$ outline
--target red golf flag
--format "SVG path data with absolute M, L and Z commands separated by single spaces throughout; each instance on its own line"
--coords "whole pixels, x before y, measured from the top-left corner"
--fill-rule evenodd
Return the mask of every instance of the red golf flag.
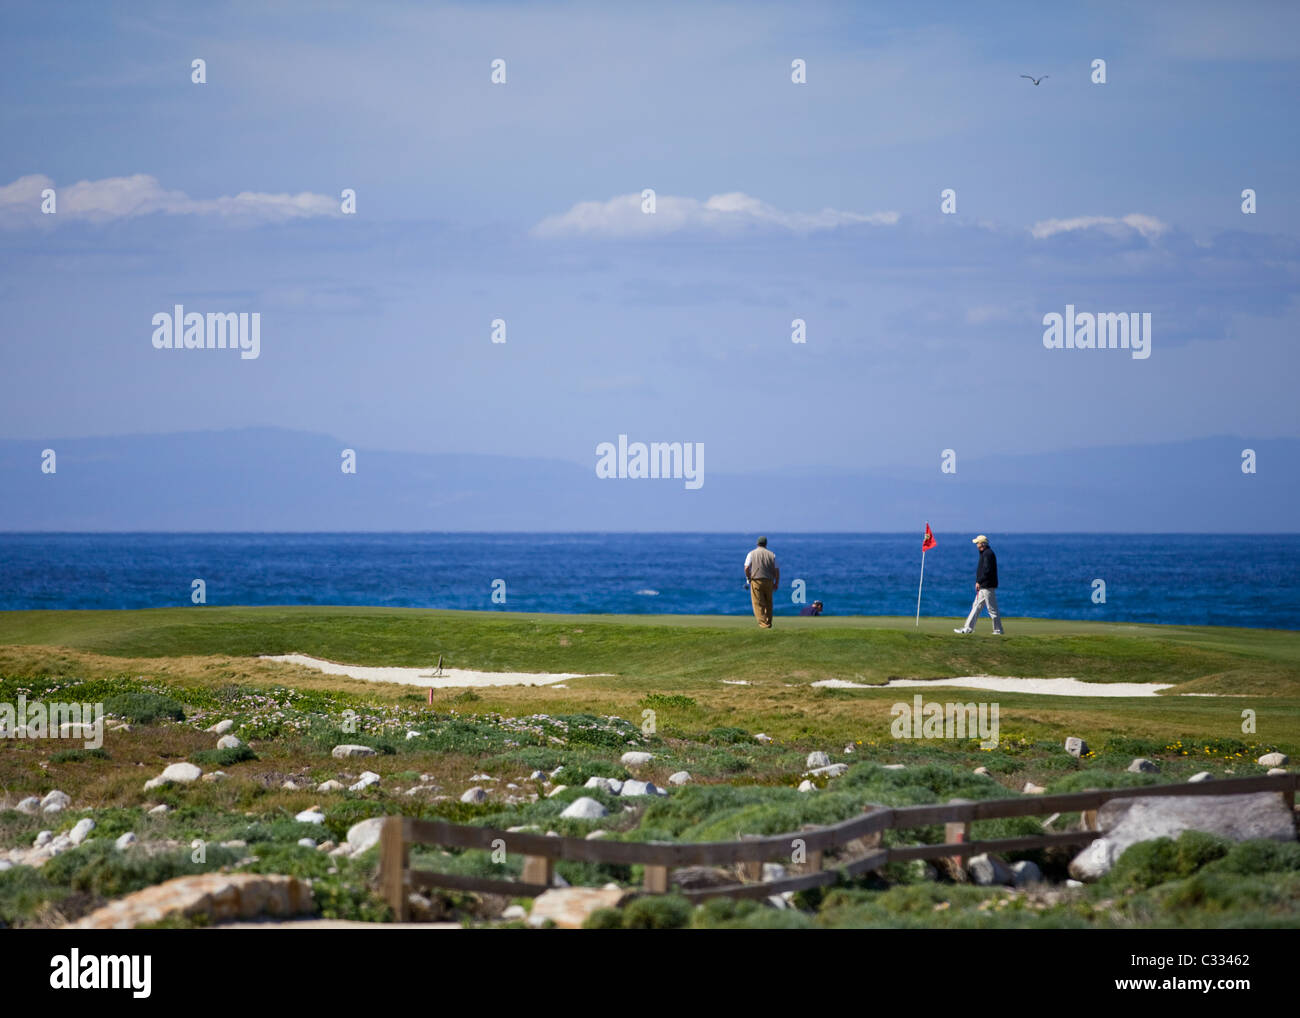
M 923 553 L 934 547 L 937 543 L 927 521 L 925 528 L 925 533 L 922 545 L 922 549 Z

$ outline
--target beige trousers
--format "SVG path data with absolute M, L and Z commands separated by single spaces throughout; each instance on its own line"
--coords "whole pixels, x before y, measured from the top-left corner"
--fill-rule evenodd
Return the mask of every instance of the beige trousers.
M 773 616 L 773 597 L 774 583 L 770 578 L 751 579 L 750 584 L 752 605 L 754 614 L 761 628 L 771 628 Z

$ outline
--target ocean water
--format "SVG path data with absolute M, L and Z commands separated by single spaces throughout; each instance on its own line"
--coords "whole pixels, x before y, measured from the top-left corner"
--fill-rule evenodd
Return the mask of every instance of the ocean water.
M 0 534 L 0 609 L 115 609 L 190 605 L 193 579 L 204 579 L 209 605 L 369 605 L 564 613 L 749 614 L 742 564 L 754 536 L 718 534 Z M 1186 535 L 989 534 L 1000 565 L 999 606 L 1005 616 L 1300 629 L 1300 535 Z M 921 534 L 772 534 L 768 542 L 782 569 L 782 584 L 776 598 L 776 615 L 798 614 L 792 595 L 799 579 L 807 601 L 821 599 L 828 614 L 912 615 L 916 607 Z M 967 534 L 935 534 L 940 544 L 926 555 L 922 615 L 964 616 L 972 599 L 977 554 Z M 1105 603 L 1094 602 L 1095 580 L 1105 582 Z M 493 590 L 504 591 L 505 603 L 493 602 Z

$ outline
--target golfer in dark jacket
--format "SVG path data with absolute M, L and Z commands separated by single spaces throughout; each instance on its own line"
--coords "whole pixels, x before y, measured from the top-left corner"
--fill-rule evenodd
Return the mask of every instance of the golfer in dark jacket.
M 964 634 L 972 632 L 981 607 L 985 607 L 992 622 L 994 635 L 1003 635 L 1002 623 L 997 604 L 996 595 L 998 580 L 996 555 L 991 548 L 986 535 L 979 535 L 971 542 L 977 545 L 980 555 L 975 583 L 976 597 L 964 626 L 953 631 Z

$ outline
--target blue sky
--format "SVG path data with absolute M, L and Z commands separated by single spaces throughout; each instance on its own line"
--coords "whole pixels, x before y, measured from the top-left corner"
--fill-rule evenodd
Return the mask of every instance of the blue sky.
M 1300 80 L 1300 8 L 1286 4 L 821 4 L 376 4 L 6 4 L 0 34 L 0 438 L 34 439 L 269 425 L 328 432 L 360 448 L 548 457 L 592 464 L 596 444 L 617 439 L 705 442 L 711 470 L 938 463 L 940 454 L 1024 453 L 1230 435 L 1256 440 L 1300 435 L 1294 399 L 1300 219 L 1295 101 Z M 178 303 L 197 311 L 261 313 L 261 357 L 153 349 L 151 316 Z M 1121 350 L 1045 350 L 1042 316 L 1065 309 L 1153 314 L 1152 357 L 1140 362 Z M 356 189 L 357 215 L 337 213 L 342 189 Z M 59 212 L 39 214 L 42 188 L 57 191 Z M 642 188 L 657 191 L 656 215 L 639 212 Z M 207 61 L 207 84 L 190 83 L 192 59 Z M 957 214 L 940 213 L 942 189 L 957 191 Z M 1258 213 L 1241 213 L 1242 189 L 1256 189 Z M 790 82 L 792 59 L 807 61 L 807 84 Z M 490 342 L 492 319 L 507 320 L 507 343 Z M 790 342 L 792 319 L 807 321 L 807 343 Z M 1106 59 L 1106 84 L 1090 81 L 1093 59 Z M 490 83 L 495 58 L 506 60 L 506 84 Z

